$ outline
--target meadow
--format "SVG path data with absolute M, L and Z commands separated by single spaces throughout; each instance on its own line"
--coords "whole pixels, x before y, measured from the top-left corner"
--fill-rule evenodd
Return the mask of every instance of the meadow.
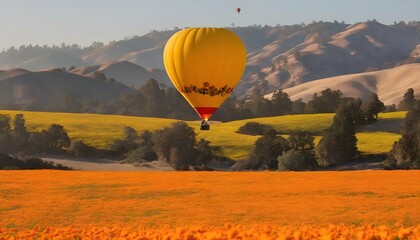
M 340 172 L 330 171 L 308 172 L 102 172 L 37 170 L 33 171 L 0 171 L 0 239 L 200 239 L 420 239 L 420 191 L 418 187 L 420 171 L 354 171 Z M 0 114 L 24 113 L 29 130 L 44 130 L 52 123 L 62 124 L 72 137 L 95 147 L 106 148 L 113 140 L 123 137 L 123 126 L 130 126 L 139 131 L 148 130 L 152 131 L 168 126 L 177 120 L 166 119 L 105 115 L 31 112 L 1 110 Z M 238 128 L 247 122 L 254 121 L 271 125 L 285 137 L 292 131 L 303 130 L 314 133 L 318 142 L 319 136 L 332 122 L 333 114 L 314 114 L 260 118 L 213 124 L 211 131 L 199 131 L 199 121 L 187 122 L 196 130 L 198 139 L 203 138 L 211 141 L 213 146 L 220 146 L 219 153 L 237 159 L 245 158 L 258 136 L 250 136 L 237 133 Z M 372 129 L 357 132 L 359 150 L 365 153 L 382 153 L 388 151 L 400 135 L 384 130 Z M 378 122 L 404 118 L 405 112 L 381 114 Z
M 84 114 L 86 113 L 63 113 L 19 111 L 0 110 L 0 114 L 9 114 L 13 116 L 18 113 L 24 114 L 29 131 L 37 131 L 48 128 L 49 125 L 56 123 L 64 126 L 68 132 L 70 137 L 78 140 L 82 140 L 87 144 L 99 148 L 108 148 L 111 143 L 115 140 L 123 137 L 123 126 L 129 126 L 134 128 L 138 131 L 145 130 L 155 131 L 169 125 L 177 120 L 172 119 L 137 117 L 114 115 Z M 199 131 L 199 121 L 188 121 L 187 123 L 198 133 L 197 139 L 203 138 L 210 141 L 212 146 L 218 146 L 217 154 L 237 160 L 246 158 L 254 143 L 258 136 L 251 136 L 237 133 L 239 127 L 248 122 L 252 121 L 270 125 L 285 137 L 291 132 L 298 130 L 308 131 L 317 136 L 315 142 L 319 141 L 321 133 L 331 125 L 334 114 L 313 114 L 307 115 L 303 114 L 249 119 L 222 123 L 214 123 L 211 127 L 211 131 Z M 400 136 L 399 134 L 388 132 L 385 128 L 373 131 L 363 131 L 357 133 L 359 150 L 363 153 L 370 154 L 386 153 L 391 149 L 392 145 Z M 404 118 L 406 112 L 394 112 L 390 113 L 383 113 L 379 115 L 379 121 Z
M 420 171 L 357 171 L 335 172 L 206 172 L 145 172 L 139 173 L 67 171 L 36 170 L 38 171 L 0 171 L 0 239 L 7 239 L 12 236 L 81 236 L 89 237 L 110 236 L 120 236 L 126 238 L 143 235 L 154 236 L 177 236 L 183 239 L 196 239 L 200 236 L 206 239 L 261 239 L 262 235 L 269 239 L 277 239 L 289 236 L 309 236 L 330 237 L 324 239 L 336 239 L 340 236 L 348 236 L 342 239 L 353 239 L 361 234 L 359 239 L 374 239 L 368 236 L 409 236 L 412 240 L 420 235 L 420 190 L 418 186 Z

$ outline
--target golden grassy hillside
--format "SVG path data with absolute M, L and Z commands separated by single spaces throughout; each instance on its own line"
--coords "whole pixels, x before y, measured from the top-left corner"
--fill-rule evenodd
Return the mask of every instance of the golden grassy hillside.
M 417 94 L 420 89 L 420 82 L 417 77 L 420 73 L 420 64 L 417 63 L 413 64 L 408 64 L 393 68 L 378 71 L 358 73 L 354 74 L 342 75 L 310 81 L 284 90 L 290 97 L 293 100 L 301 98 L 305 101 L 307 101 L 311 99 L 314 93 L 318 93 L 328 88 L 335 90 L 340 89 L 344 96 L 349 96 L 359 98 L 366 99 L 370 96 L 372 92 L 377 93 L 379 97 L 386 105 L 397 104 L 402 99 L 405 92 L 408 88 L 413 88 Z M 266 97 L 271 98 L 272 94 L 270 94 Z M 399 84 L 395 84 L 397 78 Z
M 18 111 L 0 110 L 0 114 L 9 114 L 13 116 L 18 113 L 24 114 L 29 130 L 36 130 L 46 129 L 51 124 L 56 123 L 64 126 L 71 138 L 82 140 L 89 145 L 100 148 L 107 148 L 114 140 L 123 137 L 123 127 L 128 126 L 132 127 L 139 131 L 144 130 L 148 130 L 153 131 L 168 126 L 177 120 L 169 119 L 136 117 L 113 115 L 63 113 L 19 111 Z M 309 131 L 319 136 L 323 130 L 327 129 L 332 122 L 334 114 L 313 114 L 309 115 L 292 115 L 249 119 L 216 124 L 212 125 L 210 131 L 199 131 L 199 121 L 194 121 L 186 122 L 198 132 L 197 139 L 203 138 L 211 141 L 212 146 L 220 146 L 218 154 L 229 157 L 233 159 L 242 159 L 247 156 L 258 136 L 250 136 L 237 133 L 238 128 L 248 122 L 253 121 L 273 126 L 278 132 L 286 134 L 292 131 L 301 130 Z M 381 153 L 388 152 L 391 148 L 394 141 L 398 140 L 399 134 L 376 130 L 372 132 L 368 131 L 358 133 L 357 136 L 359 140 L 358 146 L 361 151 L 365 153 Z M 385 113 L 379 115 L 380 119 L 399 119 L 404 118 L 406 112 L 395 112 L 393 113 Z M 319 142 L 319 137 L 315 139 Z

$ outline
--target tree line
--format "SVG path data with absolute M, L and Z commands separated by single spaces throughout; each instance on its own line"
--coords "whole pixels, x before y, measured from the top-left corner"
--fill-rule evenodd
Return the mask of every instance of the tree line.
M 100 150 L 90 146 L 86 145 L 82 140 L 71 140 L 63 126 L 56 124 L 52 124 L 46 129 L 39 131 L 28 131 L 25 119 L 22 114 L 16 114 L 13 120 L 9 114 L 0 114 L 0 169 L 39 169 L 43 168 L 60 169 L 70 169 L 61 165 L 57 165 L 50 162 L 46 162 L 36 158 L 26 157 L 35 154 L 67 154 L 82 157 L 110 157 L 120 159 L 124 159 L 124 163 L 134 163 L 144 161 L 150 161 L 161 159 L 169 164 L 176 170 L 186 170 L 190 169 L 199 170 L 211 170 L 204 165 L 213 160 L 224 161 L 232 164 L 228 159 L 214 156 L 209 141 L 201 139 L 197 142 L 195 130 L 184 122 L 176 122 L 169 126 L 153 132 L 147 131 L 138 132 L 134 129 L 130 127 L 124 127 L 124 138 L 115 140 L 110 146 L 108 150 Z
M 151 132 L 146 130 L 138 133 L 135 129 L 128 127 L 124 127 L 124 138 L 116 140 L 111 144 L 110 149 L 124 158 L 124 163 L 133 163 L 145 161 L 152 161 L 160 159 L 171 165 L 176 170 L 187 170 L 191 169 L 198 170 L 211 170 L 205 165 L 213 160 L 229 164 L 233 163 L 225 158 L 215 156 L 209 141 L 201 138 L 198 142 L 193 128 L 189 126 L 184 122 L 176 122 L 171 125 L 162 129 Z
M 372 95 L 364 106 L 360 99 L 344 98 L 339 99 L 332 125 L 323 134 L 318 144 L 314 145 L 314 137 L 311 133 L 299 131 L 290 133 L 288 140 L 281 136 L 270 126 L 253 122 L 249 122 L 239 128 L 240 133 L 256 135 L 263 134 L 255 143 L 253 149 L 246 160 L 237 162 L 233 167 L 234 170 L 254 170 L 258 169 L 302 171 L 339 165 L 356 159 L 360 154 L 357 147 L 356 126 L 377 120 L 378 113 L 382 111 L 385 107 L 376 94 Z M 420 169 L 420 101 L 415 99 L 413 89 L 409 88 L 406 92 L 403 99 L 399 105 L 400 109 L 409 110 L 403 122 L 401 131 L 402 137 L 397 141 L 383 163 L 386 169 Z
M 102 152 L 80 141 L 70 139 L 63 126 L 54 123 L 44 130 L 31 132 L 27 130 L 23 114 L 16 114 L 12 122 L 10 115 L 0 114 L 0 154 L 37 153 L 47 153 L 70 154 L 78 156 L 96 156 L 103 154 L 124 158 L 127 163 L 160 159 L 164 160 L 177 170 L 185 170 L 192 169 L 201 170 L 206 169 L 206 164 L 213 160 L 225 161 L 231 165 L 231 161 L 215 156 L 209 141 L 201 138 L 198 142 L 194 130 L 184 122 L 177 122 L 167 127 L 153 132 L 143 131 L 139 133 L 130 127 L 124 127 L 124 138 L 114 141 L 106 152 Z M 239 132 L 247 134 L 262 135 L 256 142 L 247 160 L 239 161 L 233 166 L 233 170 L 254 169 L 287 170 L 313 170 L 320 167 L 327 167 L 339 165 L 353 160 L 360 154 L 357 149 L 356 127 L 367 122 L 376 121 L 378 113 L 384 109 L 384 105 L 374 93 L 364 105 L 360 99 L 341 97 L 338 93 L 339 99 L 332 125 L 324 133 L 318 144 L 314 144 L 314 136 L 308 132 L 292 132 L 287 139 L 279 135 L 276 130 L 269 126 L 251 122 L 239 127 Z M 405 168 L 420 168 L 420 102 L 414 98 L 414 89 L 408 89 L 398 107 L 408 110 L 402 126 L 402 138 L 395 143 L 384 164 L 387 169 Z
M 11 116 L 7 114 L 0 114 L 0 153 L 5 153 L 10 154 L 22 152 L 33 153 L 47 152 L 56 153 L 61 153 L 65 148 L 70 146 L 71 141 L 63 126 L 56 124 L 52 124 L 46 129 L 39 131 L 30 132 L 26 127 L 25 120 L 23 114 L 16 114 L 12 122 Z
M 51 162 L 42 161 L 41 159 L 30 157 L 26 158 L 27 155 L 38 153 L 63 153 L 66 147 L 70 147 L 70 139 L 67 133 L 61 125 L 55 124 L 50 125 L 47 130 L 35 131 L 31 132 L 27 130 L 25 123 L 25 117 L 21 114 L 16 114 L 13 120 L 9 114 L 0 114 L 0 169 L 62 169 L 66 170 L 71 169 L 60 164 L 55 164 Z M 10 155 L 13 155 L 17 157 L 8 156 Z
M 114 114 L 136 116 L 170 118 L 184 120 L 192 120 L 197 119 L 197 115 L 187 102 L 176 89 L 160 84 L 155 79 L 150 79 L 147 83 L 139 88 L 135 93 L 122 95 L 119 99 L 107 103 L 103 103 L 93 99 L 80 99 L 75 95 L 69 94 L 64 96 L 54 106 L 46 107 L 46 111 L 73 112 L 77 113 L 81 112 L 107 114 Z M 243 119 L 294 114 L 334 113 L 340 102 L 343 97 L 342 91 L 338 90 L 325 89 L 319 93 L 315 93 L 311 99 L 306 103 L 299 99 L 292 101 L 287 93 L 280 90 L 274 92 L 271 99 L 267 99 L 257 87 L 250 96 L 239 99 L 234 95 L 228 98 L 214 114 L 211 120 L 216 120 L 224 122 Z M 387 106 L 383 106 L 376 95 L 372 93 L 372 96 L 363 103 L 362 107 L 366 115 L 365 117 L 367 121 L 371 121 L 377 117 L 377 113 L 381 111 L 387 111 L 406 110 L 405 104 Z

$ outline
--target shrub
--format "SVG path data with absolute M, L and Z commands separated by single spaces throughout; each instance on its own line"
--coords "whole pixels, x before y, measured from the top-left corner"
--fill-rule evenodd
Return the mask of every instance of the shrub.
M 110 147 L 111 150 L 114 151 L 119 154 L 125 154 L 132 150 L 136 149 L 139 145 L 137 142 L 139 137 L 136 131 L 136 130 L 131 127 L 125 126 L 124 129 L 124 138 L 122 139 L 118 139 L 113 142 Z
M 278 170 L 281 171 L 285 171 L 289 170 L 293 171 L 297 171 L 314 170 L 316 166 L 316 162 L 313 156 L 312 156 L 308 153 L 300 151 L 293 149 L 292 149 L 278 157 Z
M 127 155 L 127 157 L 124 162 L 129 163 L 141 162 L 142 160 L 149 161 L 157 160 L 158 157 L 156 153 L 153 148 L 153 147 L 147 145 L 145 146 L 141 146 L 134 150 L 130 151 Z
M 75 140 L 77 141 L 72 141 L 69 150 L 68 148 L 69 153 L 75 156 L 90 156 L 93 152 L 94 150 L 95 149 L 87 145 L 82 141 L 80 140 Z
M 0 155 L 0 169 L 8 170 L 29 169 L 52 169 L 67 170 L 71 170 L 72 168 L 64 166 L 60 164 L 54 164 L 54 162 L 46 161 L 36 158 L 30 158 L 23 160 L 16 159 L 11 157 L 7 155 Z
M 310 132 L 302 131 L 298 131 L 291 133 L 288 138 L 289 144 L 290 142 L 290 147 L 297 150 L 313 150 L 314 148 L 314 138 Z
M 264 132 L 269 130 L 270 129 L 274 129 L 270 126 L 265 124 L 261 124 L 257 122 L 247 122 L 247 123 L 239 128 L 238 132 L 242 134 L 253 135 L 262 135 Z

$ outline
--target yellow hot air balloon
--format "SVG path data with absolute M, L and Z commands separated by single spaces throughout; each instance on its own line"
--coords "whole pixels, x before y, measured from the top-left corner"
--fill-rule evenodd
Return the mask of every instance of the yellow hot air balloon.
M 168 41 L 164 49 L 163 59 L 165 68 L 171 80 L 177 89 L 197 112 L 202 120 L 208 120 L 217 109 L 231 93 L 241 78 L 245 68 L 246 60 L 246 48 L 238 36 L 229 30 L 222 28 L 188 28 L 175 33 Z

